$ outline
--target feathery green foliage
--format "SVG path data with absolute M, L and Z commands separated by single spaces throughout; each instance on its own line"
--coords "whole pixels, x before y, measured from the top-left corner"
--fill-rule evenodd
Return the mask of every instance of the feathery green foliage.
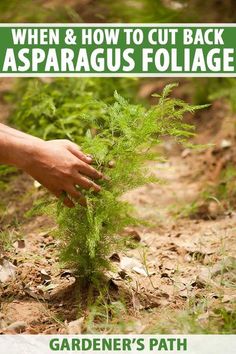
M 102 171 L 107 178 L 101 182 L 102 190 L 99 194 L 85 193 L 87 200 L 87 209 L 78 204 L 74 209 L 58 208 L 57 219 L 59 226 L 59 234 L 63 241 L 61 256 L 63 261 L 77 269 L 80 276 L 95 283 L 102 271 L 109 268 L 109 256 L 112 252 L 122 246 L 122 239 L 119 235 L 124 227 L 141 222 L 135 218 L 131 205 L 121 200 L 122 194 L 133 188 L 140 186 L 151 181 L 156 181 L 153 177 L 148 175 L 145 164 L 148 160 L 153 160 L 157 157 L 152 151 L 152 147 L 157 145 L 162 137 L 166 135 L 174 136 L 178 141 L 183 142 L 193 135 L 193 127 L 182 122 L 183 114 L 201 108 L 200 106 L 191 106 L 178 99 L 172 99 L 167 96 L 175 85 L 168 85 L 161 96 L 157 95 L 158 104 L 148 109 L 140 105 L 132 105 L 115 92 L 116 102 L 112 105 L 100 103 L 103 110 L 103 120 L 98 119 L 94 116 L 92 120 L 89 114 L 83 118 L 97 130 L 94 136 L 89 128 L 85 136 L 80 137 L 82 147 L 84 151 L 93 155 L 96 167 Z M 110 167 L 112 160 L 114 164 L 113 168 Z
M 102 120 L 103 115 L 103 106 L 100 102 L 110 103 L 114 102 L 114 90 L 118 89 L 121 94 L 126 98 L 133 99 L 137 90 L 137 80 L 132 78 L 71 78 L 69 79 L 60 79 L 48 80 L 45 82 L 38 79 L 19 79 L 12 93 L 6 97 L 15 108 L 9 119 L 9 123 L 16 128 L 33 135 L 47 140 L 54 139 L 67 138 L 80 143 L 80 137 L 84 135 L 88 128 L 92 128 L 91 123 L 94 116 Z M 0 188 L 5 188 L 5 183 L 16 170 L 8 166 L 0 166 L 0 175 L 1 179 Z M 89 112 L 91 117 L 87 120 L 81 118 Z M 100 101 L 99 105 L 96 100 Z
M 114 102 L 114 90 L 116 89 L 125 97 L 131 99 L 135 94 L 137 87 L 135 79 L 125 78 L 84 78 L 80 79 L 76 78 L 64 79 L 62 78 L 47 82 L 43 82 L 37 79 L 26 79 L 18 81 L 18 85 L 10 98 L 11 102 L 16 106 L 15 110 L 10 118 L 10 123 L 20 129 L 26 132 L 45 139 L 65 138 L 72 139 L 76 139 L 85 133 L 88 127 L 92 128 L 91 122 L 95 117 L 102 119 L 104 106 L 96 101 L 104 101 L 104 103 L 110 103 Z M 89 112 L 89 118 L 86 120 L 82 118 Z
M 110 267 L 109 256 L 113 250 L 117 251 L 124 243 L 120 234 L 123 228 L 129 225 L 137 225 L 141 221 L 136 219 L 133 207 L 121 199 L 125 192 L 149 182 L 155 181 L 154 177 L 149 175 L 145 165 L 148 160 L 155 160 L 157 157 L 152 148 L 158 144 L 165 135 L 173 136 L 180 142 L 187 142 L 188 138 L 194 135 L 193 126 L 186 124 L 181 119 L 186 112 L 192 113 L 203 106 L 192 106 L 179 99 L 170 98 L 169 95 L 176 84 L 167 85 L 161 95 L 154 95 L 157 99 L 157 104 L 149 108 L 139 105 L 130 103 L 116 92 L 113 99 L 110 94 L 111 86 L 105 81 L 101 80 L 99 85 L 94 86 L 94 80 L 60 79 L 47 83 L 42 83 L 34 80 L 29 83 L 18 110 L 12 117 L 12 121 L 18 128 L 22 128 L 26 131 L 48 139 L 63 138 L 68 138 L 80 145 L 85 152 L 93 155 L 95 167 L 103 172 L 107 179 L 101 181 L 102 191 L 97 194 L 81 190 L 86 196 L 87 208 L 83 207 L 77 203 L 74 209 L 63 208 L 61 201 L 55 206 L 54 211 L 59 226 L 58 233 L 62 241 L 61 259 L 65 264 L 76 269 L 81 279 L 95 283 L 104 270 Z M 119 80 L 120 87 L 121 91 L 125 81 Z M 123 91 L 127 92 L 127 86 Z

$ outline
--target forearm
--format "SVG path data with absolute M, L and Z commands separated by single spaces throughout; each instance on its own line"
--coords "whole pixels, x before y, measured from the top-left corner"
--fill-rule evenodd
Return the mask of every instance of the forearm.
M 35 143 L 38 143 L 42 140 L 29 135 L 8 127 L 0 123 L 0 164 L 6 164 L 15 166 L 23 169 L 25 165 L 29 159 L 33 152 L 34 146 L 35 148 Z
M 87 204 L 77 186 L 79 186 L 83 189 L 92 190 L 98 192 L 102 188 L 91 179 L 99 179 L 103 177 L 102 174 L 91 166 L 92 158 L 84 154 L 75 143 L 67 140 L 62 140 L 46 141 L 18 131 L 0 123 L 0 164 L 6 164 L 15 166 L 23 170 L 44 186 L 53 194 L 58 197 L 61 197 L 62 193 L 66 192 L 67 196 L 64 200 L 64 204 L 69 207 L 73 207 L 74 203 L 68 196 L 79 201 L 83 205 Z

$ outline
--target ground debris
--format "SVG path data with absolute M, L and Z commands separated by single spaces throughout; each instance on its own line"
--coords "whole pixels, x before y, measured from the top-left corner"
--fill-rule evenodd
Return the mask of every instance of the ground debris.
M 25 240 L 21 239 L 19 240 L 18 240 L 12 245 L 17 249 L 24 249 L 26 247 L 25 242 Z
M 82 333 L 83 326 L 84 322 L 84 317 L 82 317 L 77 320 L 70 322 L 67 326 L 66 333 L 70 335 L 78 335 Z
M 17 267 L 12 264 L 11 262 L 6 259 L 4 259 L 0 261 L 0 282 L 5 283 L 9 281 L 10 280 L 15 278 L 15 275 Z
M 133 240 L 137 242 L 140 242 L 141 241 L 141 237 L 140 232 L 135 229 L 131 227 L 126 227 L 124 230 L 124 235 L 127 236 L 128 236 Z
M 134 258 L 123 256 L 120 261 L 120 268 L 123 270 L 131 270 L 135 272 L 144 276 L 148 276 L 148 273 L 143 264 L 138 260 Z
M 19 321 L 15 322 L 11 324 L 4 329 L 4 332 L 7 334 L 19 334 L 25 332 L 27 325 L 24 321 Z

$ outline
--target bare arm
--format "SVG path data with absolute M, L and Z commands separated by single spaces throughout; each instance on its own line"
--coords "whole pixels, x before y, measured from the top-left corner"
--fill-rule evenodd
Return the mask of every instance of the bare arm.
M 81 193 L 76 189 L 76 185 L 80 186 L 85 189 L 92 189 L 99 192 L 100 187 L 90 179 L 98 179 L 102 177 L 101 173 L 89 165 L 93 159 L 80 151 L 77 145 L 67 140 L 60 140 L 46 141 L 21 132 L 0 124 L 0 164 L 6 164 L 15 166 L 22 169 L 47 188 L 51 192 L 59 198 L 64 191 L 71 197 L 83 201 Z M 73 201 L 67 197 L 64 202 L 69 207 L 73 207 Z

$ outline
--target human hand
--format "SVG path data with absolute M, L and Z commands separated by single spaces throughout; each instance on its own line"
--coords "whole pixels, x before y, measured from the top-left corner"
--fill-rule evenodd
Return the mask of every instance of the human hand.
M 25 171 L 57 197 L 60 198 L 65 192 L 64 204 L 69 207 L 73 207 L 74 203 L 71 199 L 76 199 L 81 204 L 85 205 L 85 199 L 75 186 L 79 186 L 85 189 L 97 192 L 102 188 L 90 179 L 99 179 L 103 177 L 101 173 L 91 166 L 92 158 L 84 154 L 75 143 L 68 140 L 57 140 L 45 141 L 38 139 L 34 144 L 30 157 L 22 163 L 22 167 Z

